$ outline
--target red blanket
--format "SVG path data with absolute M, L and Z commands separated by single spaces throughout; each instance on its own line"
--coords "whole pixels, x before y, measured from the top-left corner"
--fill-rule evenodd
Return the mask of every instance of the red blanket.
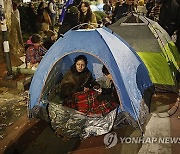
M 99 96 L 98 92 L 93 90 L 91 90 L 87 92 L 78 92 L 74 94 L 73 95 L 73 96 L 65 101 L 64 102 L 64 106 L 66 106 L 75 109 L 88 115 L 97 114 L 104 115 L 108 113 L 117 107 L 118 104 L 115 102 L 111 102 L 106 100 L 100 101 L 97 100 L 97 96 Z

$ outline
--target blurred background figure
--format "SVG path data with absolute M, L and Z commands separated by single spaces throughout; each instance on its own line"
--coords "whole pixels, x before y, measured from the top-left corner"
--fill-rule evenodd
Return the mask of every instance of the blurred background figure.
M 103 5 L 103 10 L 107 15 L 111 15 L 110 14 L 112 10 L 111 9 L 111 5 L 110 5 L 108 0 L 106 0 L 104 6 Z
M 47 7 L 45 2 L 41 2 L 38 7 L 37 11 L 36 26 L 37 24 L 38 33 L 42 35 L 43 36 L 44 36 L 44 32 L 49 30 L 49 27 L 52 25 L 50 17 L 48 13 L 48 7 Z
M 141 15 L 146 15 L 147 11 L 146 7 L 144 3 L 144 0 L 138 0 L 137 5 L 137 12 Z
M 36 24 L 36 14 L 37 16 L 35 8 L 33 4 L 33 3 L 30 2 L 27 9 L 27 20 L 30 30 L 28 30 L 34 33 L 38 32 L 37 31 Z
M 23 42 L 22 34 L 20 22 L 20 15 L 18 7 L 18 4 L 17 3 L 13 1 L 12 4 L 13 9 L 13 13 L 12 17 L 14 17 L 15 25 L 17 27 L 15 27 L 17 31 L 18 39 L 19 43 L 23 46 L 24 45 Z
M 62 25 L 60 25 L 58 33 L 58 37 L 62 34 L 63 34 L 72 28 L 78 25 L 79 23 L 79 11 L 77 7 L 73 5 L 69 5 L 65 13 L 64 19 Z
M 171 38 L 173 34 L 176 33 L 176 42 L 175 42 L 179 52 L 180 54 L 180 1 L 178 0 L 162 0 L 162 5 L 160 9 L 159 19 L 159 23 L 167 32 L 170 36 Z
M 49 49 L 55 42 L 57 38 L 57 34 L 51 30 L 49 30 L 45 32 L 46 38 L 43 44 L 44 48 L 45 47 L 48 51 Z
M 47 51 L 47 49 L 43 47 L 43 41 L 42 37 L 38 34 L 36 34 L 36 33 L 32 35 L 27 42 L 26 49 L 26 65 L 28 69 L 36 70 L 41 60 Z
M 151 10 L 150 15 L 149 13 L 149 18 L 155 21 L 159 21 L 159 16 L 160 12 L 161 4 L 160 0 L 155 0 L 155 5 Z
M 55 0 L 49 0 L 48 6 L 49 10 L 49 14 L 51 19 L 51 22 L 52 24 L 50 29 L 54 31 L 54 27 L 56 23 L 56 5 Z
M 152 9 L 155 5 L 155 0 L 148 0 L 147 4 L 146 2 L 146 6 L 147 12 L 146 17 L 149 17 L 149 15 Z
M 15 16 L 19 22 L 20 25 L 20 13 L 19 12 L 17 3 L 13 1 L 12 4 L 14 17 Z
M 121 18 L 126 14 L 128 10 L 128 5 L 124 2 L 126 1 L 121 0 L 119 1 L 117 1 L 116 5 L 115 3 L 115 7 L 113 12 L 112 21 L 113 23 L 117 21 Z
M 79 15 L 79 20 L 80 24 L 81 24 L 87 23 L 88 24 L 81 27 L 83 28 L 96 28 L 98 26 L 97 23 L 96 17 L 94 13 L 92 11 L 90 7 L 90 4 L 87 2 L 81 2 L 80 6 L 79 7 L 80 14 Z
M 42 23 L 44 22 L 44 18 L 43 15 L 45 6 L 45 2 L 40 2 L 40 4 L 38 6 L 37 11 L 36 24 L 37 29 L 38 33 L 40 31 L 42 31 Z
M 174 32 L 175 31 L 179 28 L 180 24 L 180 1 L 178 0 L 162 0 L 162 5 L 160 11 L 159 20 L 159 24 L 167 31 L 170 36 L 172 36 Z

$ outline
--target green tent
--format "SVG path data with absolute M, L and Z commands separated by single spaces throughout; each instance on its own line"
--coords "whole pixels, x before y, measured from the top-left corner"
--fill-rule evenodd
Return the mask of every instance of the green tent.
M 149 72 L 150 77 L 152 81 L 158 89 L 170 90 L 170 91 L 175 89 L 171 89 L 176 86 L 176 83 L 175 76 L 178 71 L 180 71 L 180 56 L 176 47 L 174 43 L 171 39 L 167 32 L 156 22 L 149 19 L 143 16 L 132 13 L 122 18 L 115 23 L 109 26 L 108 28 L 110 29 L 121 37 L 126 41 L 132 46 L 143 61 L 147 68 Z

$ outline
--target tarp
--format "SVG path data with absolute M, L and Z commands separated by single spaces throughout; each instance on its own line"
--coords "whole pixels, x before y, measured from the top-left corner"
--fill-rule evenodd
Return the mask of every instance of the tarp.
M 108 27 L 109 28 L 116 33 L 126 41 L 132 46 L 143 61 L 145 64 L 150 74 L 151 79 L 154 84 L 175 86 L 176 85 L 175 78 L 174 74 L 176 74 L 176 72 L 180 70 L 180 56 L 177 49 L 175 45 L 172 41 L 168 34 L 158 23 L 147 18 L 143 16 L 135 14 L 129 14 Z
M 131 47 L 125 42 L 120 38 L 112 33 L 112 31 L 104 27 L 102 28 L 93 29 L 87 30 L 71 30 L 66 33 L 63 37 L 58 39 L 55 43 L 49 50 L 44 57 L 41 62 L 33 77 L 30 87 L 30 98 L 29 107 L 30 113 L 35 106 L 43 106 L 43 102 L 47 99 L 48 95 L 51 91 L 51 87 L 58 82 L 60 82 L 62 76 L 69 68 L 72 64 L 75 57 L 80 54 L 87 56 L 88 62 L 88 67 L 91 71 L 96 79 L 101 78 L 102 74 L 101 69 L 103 64 L 107 67 L 113 78 L 113 82 L 117 91 L 118 96 L 121 103 L 118 109 L 118 112 L 125 111 L 136 123 L 140 118 L 142 109 L 141 107 L 143 100 L 144 91 L 152 85 L 152 83 L 149 77 L 148 72 L 144 64 L 139 57 Z

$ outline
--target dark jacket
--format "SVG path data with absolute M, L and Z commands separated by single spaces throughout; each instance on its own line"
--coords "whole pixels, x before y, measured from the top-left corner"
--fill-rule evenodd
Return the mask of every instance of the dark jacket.
M 153 7 L 155 6 L 155 2 L 154 2 L 150 0 L 146 3 L 146 6 L 147 12 L 146 16 L 149 17 L 149 15 Z
M 118 20 L 124 16 L 125 16 L 126 12 L 127 14 L 128 9 L 128 5 L 124 3 L 121 5 L 120 6 L 120 2 L 117 2 L 113 13 L 113 19 L 114 17 L 113 21 L 114 19 L 113 23 L 114 22 Z
M 43 43 L 43 45 L 47 50 L 49 50 L 49 48 L 53 45 L 55 41 L 48 39 L 44 41 L 46 42 Z
M 58 34 L 60 37 L 60 34 L 64 34 L 65 33 L 72 28 L 78 25 L 79 25 L 78 12 L 78 8 L 76 6 L 70 5 L 69 5 L 65 13 L 64 19 L 62 24 L 59 28 Z
M 170 36 L 172 36 L 174 32 L 175 31 L 180 29 L 180 2 L 177 0 L 172 1 L 170 0 L 163 0 L 163 2 L 160 10 L 159 19 L 159 23 L 167 32 Z
M 63 99 L 72 96 L 73 93 L 79 92 L 84 90 L 84 87 L 91 88 L 95 87 L 93 86 L 98 86 L 99 88 L 99 84 L 96 82 L 88 68 L 84 68 L 86 69 L 82 72 L 81 73 L 77 72 L 76 67 L 75 69 L 75 65 L 76 64 L 72 65 L 70 69 L 64 76 L 61 82 L 60 87 L 60 97 Z

